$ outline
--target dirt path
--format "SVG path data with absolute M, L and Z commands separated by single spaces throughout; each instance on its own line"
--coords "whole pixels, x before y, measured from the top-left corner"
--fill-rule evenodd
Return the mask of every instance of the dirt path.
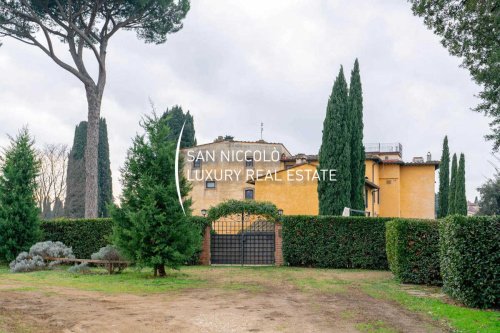
M 441 328 L 423 316 L 410 312 L 391 302 L 375 299 L 353 288 L 346 293 L 330 294 L 306 293 L 290 288 L 279 288 L 260 292 L 232 291 L 216 289 L 188 290 L 162 294 L 140 296 L 124 294 L 114 295 L 63 288 L 49 288 L 42 291 L 18 291 L 0 290 L 0 314 L 8 318 L 20 318 L 37 332 L 237 332 L 358 332 L 362 323 L 384 323 L 384 327 L 401 332 L 442 332 Z M 3 323 L 9 332 L 9 321 Z M 10 326 L 12 331 L 16 331 L 15 326 Z

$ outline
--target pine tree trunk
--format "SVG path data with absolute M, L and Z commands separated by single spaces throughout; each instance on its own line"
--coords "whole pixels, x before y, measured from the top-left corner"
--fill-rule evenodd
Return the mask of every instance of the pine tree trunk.
M 88 116 L 87 139 L 85 154 L 85 173 L 86 177 L 85 192 L 85 218 L 98 218 L 98 154 L 99 132 L 99 125 L 101 102 L 102 92 L 98 91 L 97 87 L 88 85 L 86 87 L 86 92 L 88 104 Z

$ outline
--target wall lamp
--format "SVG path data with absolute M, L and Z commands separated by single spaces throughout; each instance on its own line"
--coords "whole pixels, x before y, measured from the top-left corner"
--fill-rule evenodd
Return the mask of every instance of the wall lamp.
M 205 209 L 201 209 L 201 213 L 203 217 L 206 217 L 207 213 L 207 210 Z

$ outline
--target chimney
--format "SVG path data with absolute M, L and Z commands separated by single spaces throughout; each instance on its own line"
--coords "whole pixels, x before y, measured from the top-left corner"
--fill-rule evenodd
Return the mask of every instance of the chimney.
M 431 155 L 431 154 L 429 151 L 427 154 L 427 162 L 430 162 L 432 160 Z
M 424 163 L 424 158 L 422 157 L 413 157 L 413 163 Z
M 307 159 L 305 154 L 300 153 L 296 155 L 296 165 L 299 165 L 307 163 Z

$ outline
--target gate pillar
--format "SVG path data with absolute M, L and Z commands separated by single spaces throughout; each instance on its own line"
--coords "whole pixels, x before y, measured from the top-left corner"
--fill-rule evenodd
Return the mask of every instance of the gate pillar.
M 200 264 L 203 265 L 210 265 L 211 257 L 211 247 L 210 243 L 211 237 L 211 226 L 209 225 L 205 227 L 203 238 L 202 249 L 200 256 Z
M 283 255 L 282 250 L 282 223 L 280 222 L 276 222 L 275 225 L 275 266 L 282 266 L 284 263 Z

